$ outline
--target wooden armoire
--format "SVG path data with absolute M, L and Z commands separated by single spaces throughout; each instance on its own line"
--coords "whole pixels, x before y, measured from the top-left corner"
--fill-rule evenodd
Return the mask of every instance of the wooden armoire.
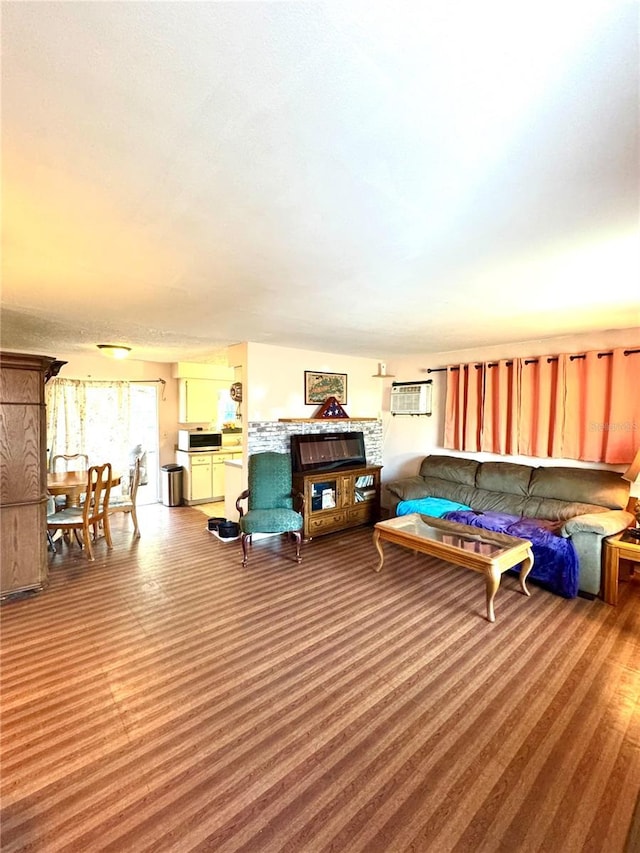
M 0 351 L 0 598 L 22 592 L 42 588 L 48 577 L 46 522 L 47 491 L 46 480 L 46 444 L 45 381 L 55 359 L 43 356 Z

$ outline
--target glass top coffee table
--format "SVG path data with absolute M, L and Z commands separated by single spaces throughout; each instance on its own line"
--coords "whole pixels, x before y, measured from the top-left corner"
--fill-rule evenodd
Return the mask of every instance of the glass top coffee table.
M 526 579 L 533 565 L 533 558 L 530 541 L 504 534 L 487 531 L 471 526 L 415 513 L 375 523 L 373 541 L 380 555 L 380 563 L 374 570 L 380 572 L 384 563 L 383 541 L 387 541 L 415 551 L 433 556 L 450 563 L 484 574 L 486 587 L 487 620 L 495 622 L 494 599 L 499 587 L 502 573 L 522 563 L 519 577 L 521 590 L 526 596 L 530 595 L 526 585 Z

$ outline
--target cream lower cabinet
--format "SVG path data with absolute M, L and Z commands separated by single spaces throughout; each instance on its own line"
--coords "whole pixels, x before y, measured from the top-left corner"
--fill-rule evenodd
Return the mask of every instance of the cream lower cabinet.
M 176 455 L 176 463 L 184 467 L 183 486 L 184 502 L 188 505 L 215 501 L 224 499 L 225 483 L 224 462 L 242 454 L 220 452 L 212 453 L 190 453 L 178 451 Z
M 205 501 L 210 499 L 213 495 L 212 486 L 212 461 L 210 455 L 198 457 L 192 457 L 190 460 L 190 485 L 188 489 L 188 498 L 190 502 Z
M 224 462 L 227 457 L 221 457 L 215 456 L 212 460 L 212 473 L 211 486 L 213 494 L 221 499 L 224 498 L 225 487 Z

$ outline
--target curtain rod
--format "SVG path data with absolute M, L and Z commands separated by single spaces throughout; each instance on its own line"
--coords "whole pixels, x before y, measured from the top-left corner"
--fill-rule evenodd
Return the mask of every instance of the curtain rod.
M 459 366 L 452 366 L 454 367 L 430 368 L 427 369 L 427 373 L 442 372 L 449 370 L 460 370 Z M 587 354 L 575 354 L 569 356 L 570 360 L 585 359 Z M 640 349 L 632 349 L 623 351 L 624 356 L 640 353 Z M 540 362 L 538 357 L 533 359 L 527 359 L 523 362 L 526 365 Z M 596 355 L 599 359 L 603 357 L 612 356 L 613 352 L 603 352 Z M 559 356 L 550 356 L 545 360 L 550 363 L 558 360 Z M 498 362 L 489 362 L 486 367 L 491 367 L 498 366 Z M 480 369 L 483 365 L 481 362 L 474 365 L 476 369 Z M 505 366 L 512 366 L 513 361 L 507 361 Z
M 159 378 L 158 379 L 138 380 L 129 380 L 129 384 L 149 384 L 158 383 L 162 384 L 161 401 L 165 401 L 165 396 L 166 380 Z

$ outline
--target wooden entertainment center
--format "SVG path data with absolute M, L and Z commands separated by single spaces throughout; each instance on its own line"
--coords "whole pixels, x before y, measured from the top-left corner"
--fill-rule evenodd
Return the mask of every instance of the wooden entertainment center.
M 345 529 L 378 521 L 380 516 L 380 477 L 381 465 L 366 465 L 361 467 L 344 469 L 334 472 L 321 471 L 310 473 L 293 473 L 293 487 L 305 496 L 305 505 L 303 535 L 307 539 Z
M 311 440 L 312 436 L 327 438 L 332 432 L 336 439 L 363 432 L 363 427 L 381 423 L 375 418 L 316 417 L 312 418 L 281 418 L 280 423 L 295 430 L 297 424 L 304 424 L 301 434 L 289 431 L 284 437 L 282 451 L 291 452 L 293 463 L 293 488 L 305 496 L 303 535 L 306 540 L 323 535 L 358 526 L 376 523 L 380 518 L 381 465 L 368 462 L 370 452 L 376 462 L 381 461 L 379 448 L 362 446 L 357 454 L 349 451 L 338 465 L 333 454 L 328 454 L 328 465 L 308 470 L 303 464 L 312 460 L 319 461 L 323 455 L 304 454 L 304 459 L 300 457 L 297 443 Z

